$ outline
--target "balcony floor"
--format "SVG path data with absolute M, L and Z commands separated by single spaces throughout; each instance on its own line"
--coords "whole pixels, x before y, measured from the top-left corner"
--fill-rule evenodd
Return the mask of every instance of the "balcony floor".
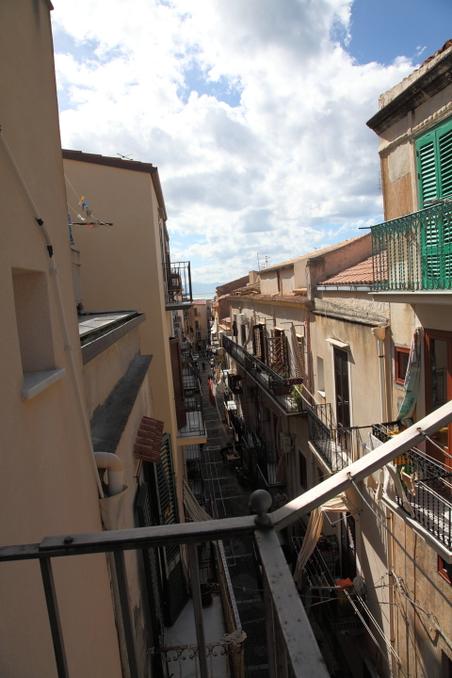
M 173 626 L 165 629 L 164 637 L 164 647 L 192 645 L 197 645 L 195 620 L 192 601 L 189 600 Z M 210 606 L 203 608 L 203 615 L 206 644 L 216 643 L 222 640 L 226 631 L 224 626 L 221 599 L 219 595 L 214 595 Z M 175 652 L 169 654 L 168 666 L 170 675 L 174 675 L 183 678 L 198 678 L 199 674 L 198 658 L 190 658 L 188 650 L 177 660 L 171 661 L 171 655 L 175 656 Z M 209 678 L 230 678 L 230 673 L 227 655 L 220 656 L 208 656 L 207 661 Z M 220 654 L 222 648 L 218 647 L 214 652 Z

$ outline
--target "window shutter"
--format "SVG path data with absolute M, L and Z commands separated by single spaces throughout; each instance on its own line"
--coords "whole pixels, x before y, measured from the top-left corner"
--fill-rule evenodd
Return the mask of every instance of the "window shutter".
M 438 150 L 440 174 L 440 198 L 452 197 L 452 119 L 439 128 L 437 132 L 438 140 Z M 445 288 L 449 288 L 452 283 L 452 217 L 449 212 L 449 216 L 444 215 L 442 221 L 443 261 L 442 274 Z
M 438 144 L 439 166 L 440 174 L 440 197 L 444 198 L 448 196 L 452 196 L 452 120 L 437 130 Z
M 433 130 L 428 132 L 416 141 L 416 150 L 419 190 L 419 200 L 421 209 L 428 206 L 432 202 L 452 195 L 452 119 Z M 449 287 L 452 279 L 452 217 L 441 218 L 438 214 L 423 218 L 421 233 L 421 248 L 423 285 L 425 289 L 445 288 Z
M 437 170 L 436 155 L 435 132 L 433 131 L 422 136 L 416 143 L 416 150 L 418 174 L 420 206 L 422 208 L 427 206 L 429 202 L 436 200 L 439 196 L 438 174 Z

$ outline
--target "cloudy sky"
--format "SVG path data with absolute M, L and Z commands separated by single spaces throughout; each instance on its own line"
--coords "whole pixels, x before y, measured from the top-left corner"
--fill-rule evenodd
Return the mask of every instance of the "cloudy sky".
M 191 259 L 195 291 L 206 294 L 217 284 L 247 273 L 266 257 L 272 263 L 363 232 L 357 229 L 382 219 L 377 142 L 365 123 L 377 109 L 378 94 L 395 84 L 446 41 L 452 21 L 452 2 L 444 0 L 294 0 L 54 0 L 53 23 L 63 147 L 115 156 L 119 154 L 158 165 L 167 207 L 173 259 Z

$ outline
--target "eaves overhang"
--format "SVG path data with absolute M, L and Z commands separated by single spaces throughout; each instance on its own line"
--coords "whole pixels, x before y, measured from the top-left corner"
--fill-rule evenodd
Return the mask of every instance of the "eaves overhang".
M 132 311 L 122 313 L 112 313 L 113 320 L 98 327 L 85 332 L 80 336 L 82 360 L 83 364 L 86 364 L 115 343 L 122 337 L 131 331 L 145 320 L 145 315 Z M 108 316 L 108 312 L 101 314 L 87 314 L 88 318 L 98 318 L 102 319 L 103 315 Z M 114 319 L 117 314 L 118 320 Z
M 368 127 L 377 133 L 381 133 L 393 124 L 401 119 L 410 111 L 418 107 L 437 93 L 452 83 L 452 51 L 449 51 L 444 58 L 440 60 L 437 64 L 416 79 L 405 89 L 381 109 L 366 123 Z
M 452 289 L 447 290 L 431 290 L 409 291 L 372 291 L 368 294 L 377 301 L 411 304 L 410 305 L 426 304 L 431 305 L 446 305 L 450 306 L 452 302 Z

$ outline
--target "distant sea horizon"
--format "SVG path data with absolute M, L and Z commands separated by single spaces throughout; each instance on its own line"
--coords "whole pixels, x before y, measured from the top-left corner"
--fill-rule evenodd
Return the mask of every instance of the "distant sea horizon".
M 207 299 L 205 300 L 213 299 L 215 295 L 215 291 L 211 291 L 213 292 L 208 292 L 203 294 L 193 293 L 192 295 L 193 299 L 201 300 L 202 299 Z

